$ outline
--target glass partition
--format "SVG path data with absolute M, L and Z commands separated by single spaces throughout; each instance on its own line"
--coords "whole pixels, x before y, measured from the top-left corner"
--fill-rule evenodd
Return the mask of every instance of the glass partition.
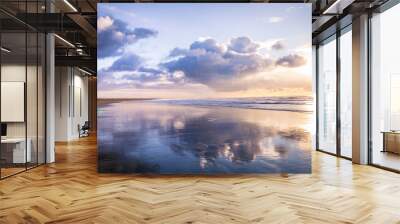
M 37 78 L 37 136 L 37 161 L 39 165 L 45 163 L 46 157 L 45 152 L 46 154 L 45 147 L 45 123 L 46 125 L 45 116 L 45 103 L 46 95 L 45 72 L 46 58 L 45 45 L 46 43 L 45 34 L 41 33 L 38 33 L 38 56 L 37 73 L 38 71 Z
M 1 148 L 1 175 L 4 177 L 26 170 L 26 162 L 30 162 L 31 154 L 30 150 L 26 150 L 30 143 L 27 144 L 26 135 L 27 132 L 25 103 L 26 95 L 26 78 L 27 73 L 26 58 L 27 54 L 26 49 L 26 32 L 16 32 L 4 33 L 1 34 L 1 45 L 2 49 L 1 64 L 1 123 L 2 127 Z
M 1 92 L 0 103 L 1 138 L 0 151 L 0 178 L 4 178 L 11 175 L 18 173 L 45 163 L 45 60 L 46 56 L 45 49 L 46 40 L 44 34 L 6 14 L 0 12 L 0 45 L 1 49 L 0 66 L 0 88 Z M 14 5 L 15 2 L 1 2 L 0 7 L 7 7 L 7 9 L 14 9 L 19 13 L 29 12 L 30 13 L 35 13 L 43 11 L 43 1 L 21 1 Z
M 37 67 L 38 59 L 38 47 L 37 49 L 38 41 L 38 37 L 37 33 L 33 32 L 28 32 L 27 35 L 27 92 L 26 104 L 27 104 L 26 110 L 27 112 L 27 141 L 28 143 L 27 150 L 30 151 L 29 155 L 30 157 L 27 164 L 28 169 L 37 165 L 38 152 L 37 154 L 38 144 L 37 138 L 38 126 L 38 99 L 38 90 L 37 86 L 38 82 L 38 65 Z

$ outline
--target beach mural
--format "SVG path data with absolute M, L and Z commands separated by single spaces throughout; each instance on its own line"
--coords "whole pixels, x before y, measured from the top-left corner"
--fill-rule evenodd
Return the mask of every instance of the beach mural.
M 313 126 L 312 67 L 311 46 L 311 4 L 280 4 L 248 3 L 200 4 L 190 3 L 170 4 L 148 3 L 139 4 L 101 3 L 98 7 L 97 27 L 98 31 L 98 172 L 173 174 L 235 174 L 258 173 L 311 173 L 311 146 Z

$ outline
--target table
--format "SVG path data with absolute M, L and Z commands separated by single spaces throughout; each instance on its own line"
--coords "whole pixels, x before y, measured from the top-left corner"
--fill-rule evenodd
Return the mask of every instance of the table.
M 26 138 L 4 138 L 6 139 L 1 139 L 2 150 L 2 154 L 9 148 L 7 147 L 13 146 L 12 151 L 12 163 L 17 164 L 22 163 L 31 162 L 31 148 L 32 142 L 30 138 L 24 139 Z M 25 152 L 25 146 L 26 142 L 28 143 Z M 6 147 L 6 150 L 3 149 L 3 147 Z

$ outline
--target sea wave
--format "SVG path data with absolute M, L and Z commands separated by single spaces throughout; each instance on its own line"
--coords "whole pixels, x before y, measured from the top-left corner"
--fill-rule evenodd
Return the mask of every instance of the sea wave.
M 150 100 L 158 103 L 165 103 L 179 105 L 188 105 L 209 107 L 210 106 L 230 107 L 241 108 L 253 109 L 274 110 L 284 111 L 303 112 L 313 112 L 313 99 L 310 97 L 253 97 L 249 98 L 240 98 L 218 99 L 162 99 Z

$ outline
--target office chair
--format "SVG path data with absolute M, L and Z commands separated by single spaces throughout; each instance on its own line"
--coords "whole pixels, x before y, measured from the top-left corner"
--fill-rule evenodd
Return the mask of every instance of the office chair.
M 79 138 L 84 137 L 90 136 L 89 135 L 90 125 L 89 121 L 85 121 L 84 125 L 81 128 L 79 124 L 78 126 L 79 132 Z

